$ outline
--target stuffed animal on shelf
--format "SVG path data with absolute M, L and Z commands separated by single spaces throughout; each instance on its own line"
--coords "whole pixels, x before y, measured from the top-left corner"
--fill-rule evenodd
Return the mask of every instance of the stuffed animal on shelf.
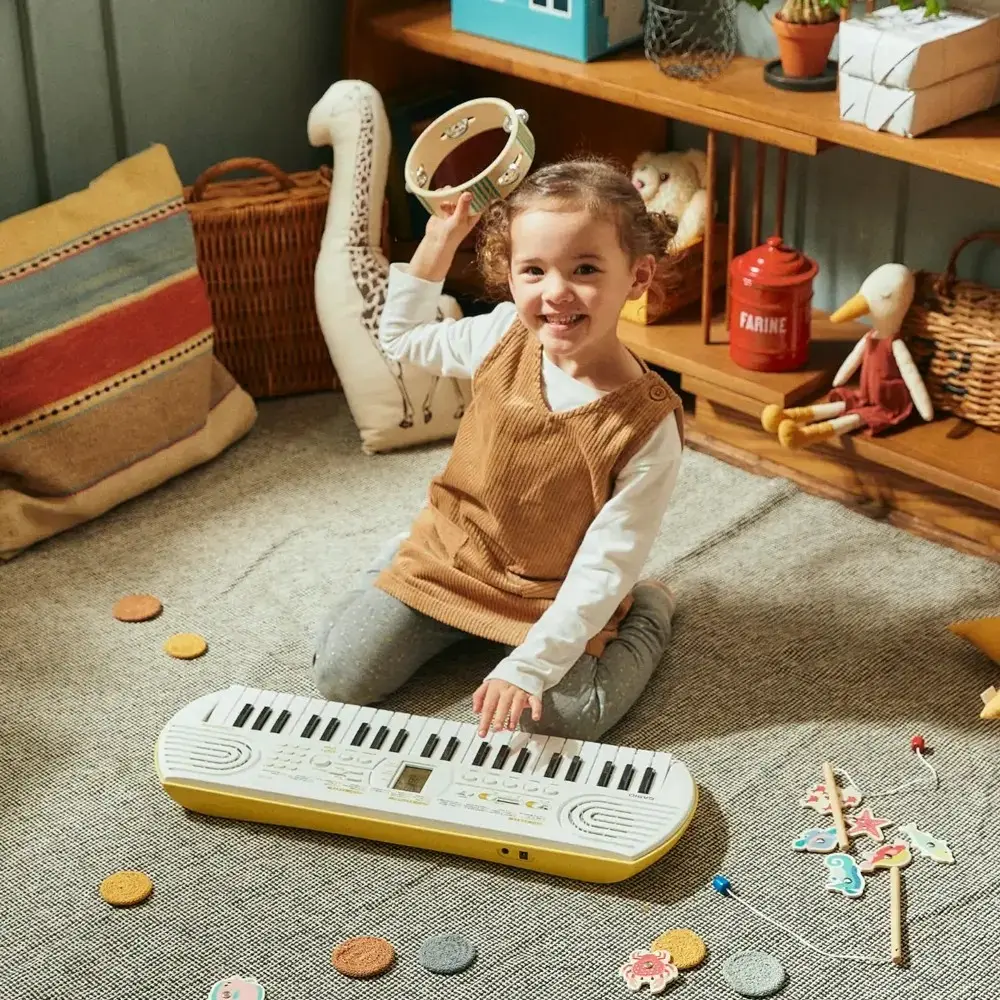
M 776 433 L 783 447 L 795 448 L 864 428 L 869 435 L 880 434 L 906 421 L 915 409 L 926 422 L 934 419 L 933 407 L 925 385 L 906 345 L 898 336 L 904 317 L 912 302 L 915 288 L 914 274 L 902 264 L 888 263 L 877 268 L 862 283 L 860 291 L 830 316 L 832 322 L 845 322 L 870 313 L 873 321 L 872 329 L 863 335 L 835 375 L 828 401 L 808 406 L 784 409 L 774 404 L 765 407 L 761 416 L 762 427 L 770 433 Z M 860 367 L 861 371 L 858 389 L 842 388 Z
M 694 243 L 704 235 L 707 216 L 707 194 L 705 187 L 707 172 L 707 158 L 703 151 L 692 149 L 685 152 L 672 152 L 656 153 L 647 151 L 639 154 L 632 167 L 631 178 L 649 212 L 669 215 L 677 219 L 677 230 L 668 248 L 668 252 L 677 252 Z

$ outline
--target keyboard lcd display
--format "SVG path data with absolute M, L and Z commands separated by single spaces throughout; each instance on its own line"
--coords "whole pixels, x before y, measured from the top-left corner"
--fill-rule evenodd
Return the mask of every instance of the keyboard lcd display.
M 392 786 L 393 789 L 413 793 L 420 793 L 432 771 L 432 769 L 406 765 L 401 770 Z

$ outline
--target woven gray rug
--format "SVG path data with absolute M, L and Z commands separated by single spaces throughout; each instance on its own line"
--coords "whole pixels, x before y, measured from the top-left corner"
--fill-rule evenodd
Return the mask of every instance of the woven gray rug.
M 949 620 L 998 612 L 1000 567 L 927 542 L 802 493 L 784 481 L 760 479 L 691 451 L 648 568 L 680 592 L 675 641 L 643 699 L 606 741 L 671 751 L 687 762 L 701 787 L 701 802 L 689 831 L 662 861 L 627 883 L 595 887 L 454 857 L 296 830 L 189 816 L 164 794 L 154 774 L 152 750 L 158 731 L 172 712 L 203 693 L 238 682 L 305 694 L 314 625 L 390 534 L 404 530 L 447 454 L 446 445 L 379 457 L 364 457 L 340 395 L 264 402 L 256 430 L 219 460 L 0 567 L 0 998 L 202 998 L 228 972 L 257 976 L 272 1000 L 348 997 L 601 998 L 630 995 L 616 970 L 627 955 L 671 927 L 691 927 L 708 942 L 709 961 L 668 987 L 669 994 L 692 999 L 734 997 L 721 976 L 726 957 L 748 947 L 770 952 L 786 967 L 788 1000 L 951 1000 L 1000 996 L 995 957 L 1000 951 L 1000 726 L 978 721 L 978 692 L 996 679 L 987 660 L 945 630 Z M 917 858 L 905 872 L 908 969 L 823 958 L 708 886 L 723 871 L 745 899 L 830 952 L 889 956 L 888 875 L 875 876 L 857 901 L 827 892 L 820 860 L 790 851 L 795 836 L 818 818 L 796 804 L 828 758 L 873 792 L 925 774 L 908 749 L 917 731 L 932 745 L 942 787 L 872 800 L 877 814 L 948 838 L 957 862 L 949 867 Z M 471 692 L 491 665 L 471 642 L 424 670 L 386 707 L 467 721 Z M 384 979 L 345 980 L 331 967 L 331 949 L 347 936 L 384 935 L 397 946 L 397 965 Z M 457 930 L 476 943 L 480 957 L 466 973 L 442 979 L 419 967 L 419 945 L 428 935 Z M 142 868 L 156 884 L 152 898 L 134 910 L 111 909 L 97 894 L 102 878 L 121 868 Z M 127 626 L 111 618 L 113 601 L 126 592 L 154 592 L 166 607 L 156 622 Z M 198 661 L 176 661 L 161 651 L 164 638 L 180 630 L 202 633 L 211 649 Z

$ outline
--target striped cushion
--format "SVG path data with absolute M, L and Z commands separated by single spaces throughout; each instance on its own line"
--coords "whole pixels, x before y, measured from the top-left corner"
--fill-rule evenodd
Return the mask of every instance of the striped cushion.
M 184 207 L 181 183 L 165 147 L 155 146 L 114 166 L 83 191 L 0 223 L 0 558 L 9 558 L 35 542 L 87 520 L 213 457 L 249 430 L 257 414 L 253 402 L 212 355 L 213 331 L 209 301 L 197 269 L 192 228 Z

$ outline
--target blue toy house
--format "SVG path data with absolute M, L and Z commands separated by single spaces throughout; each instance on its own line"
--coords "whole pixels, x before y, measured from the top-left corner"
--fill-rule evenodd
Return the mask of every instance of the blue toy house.
M 545 52 L 583 62 L 590 61 L 641 39 L 643 35 L 642 14 L 645 0 L 451 0 L 452 27 L 456 30 Z

